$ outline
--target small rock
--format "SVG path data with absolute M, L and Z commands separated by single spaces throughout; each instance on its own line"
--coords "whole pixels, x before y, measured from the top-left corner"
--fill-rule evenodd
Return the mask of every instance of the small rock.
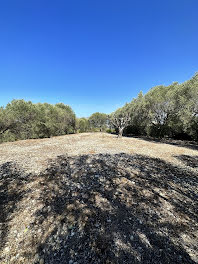
M 73 260 L 69 260 L 69 264 L 73 264 Z
M 130 237 L 130 240 L 133 240 L 134 238 L 134 236 L 132 234 Z
M 39 259 L 39 254 L 36 254 L 35 256 L 35 260 L 38 261 Z
M 6 247 L 5 250 L 7 253 L 9 251 L 9 247 Z
M 44 264 L 44 259 L 42 257 L 39 262 L 39 264 Z

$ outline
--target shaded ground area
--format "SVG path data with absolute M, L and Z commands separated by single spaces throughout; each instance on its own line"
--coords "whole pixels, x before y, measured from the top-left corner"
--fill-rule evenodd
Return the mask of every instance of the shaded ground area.
M 14 163 L 1 164 L 0 171 L 1 221 L 1 263 L 71 263 L 157 263 L 198 263 L 198 174 L 196 170 L 190 170 L 172 164 L 161 159 L 135 154 L 120 153 L 118 154 L 95 154 L 72 156 L 62 155 L 50 161 L 48 167 L 37 174 L 28 174 Z M 183 157 L 176 156 L 180 158 L 183 163 Z
M 193 168 L 198 168 L 198 156 L 197 156 L 181 155 L 179 156 L 174 156 L 177 158 L 182 161 L 185 165 Z
M 128 137 L 136 138 L 140 138 L 146 141 L 151 142 L 159 143 L 163 144 L 167 144 L 184 148 L 188 148 L 194 150 L 198 150 L 198 142 L 185 140 L 179 140 L 168 138 L 161 138 L 163 139 L 150 137 L 142 136 L 126 135 Z
M 19 203 L 23 198 L 25 194 L 25 190 L 24 186 L 30 178 L 22 172 L 17 169 L 15 165 L 9 162 L 7 162 L 0 167 L 0 218 L 1 230 L 0 228 L 1 234 L 0 232 L 1 238 L 0 249 L 1 249 L 5 246 L 6 240 L 3 238 L 6 238 L 7 234 L 9 231 L 8 224 L 9 222 L 12 218 L 12 214 L 17 208 L 17 203 Z

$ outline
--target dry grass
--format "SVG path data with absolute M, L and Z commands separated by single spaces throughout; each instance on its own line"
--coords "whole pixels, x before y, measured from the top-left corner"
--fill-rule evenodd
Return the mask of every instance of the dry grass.
M 128 138 L 124 137 L 118 140 L 117 136 L 104 133 L 86 133 L 82 134 L 54 137 L 45 139 L 27 140 L 1 144 L 0 147 L 0 164 L 7 162 L 15 162 L 28 172 L 36 172 L 41 171 L 46 168 L 50 160 L 52 160 L 60 155 L 68 155 L 70 156 L 77 155 L 106 153 L 111 154 L 124 153 L 145 155 L 150 157 L 157 158 L 182 166 L 184 165 L 176 156 L 184 155 L 191 156 L 196 156 L 198 152 L 190 148 L 182 147 L 175 145 L 163 143 L 158 143 L 138 138 Z
M 20 141 L 0 145 L 0 199 L 1 213 L 0 217 L 1 227 L 0 263 L 157 263 L 198 263 L 198 195 L 197 191 L 198 183 L 198 153 L 196 146 L 177 142 L 162 143 L 135 138 L 125 138 L 119 139 L 112 135 L 101 133 L 88 133 L 56 137 L 49 139 Z

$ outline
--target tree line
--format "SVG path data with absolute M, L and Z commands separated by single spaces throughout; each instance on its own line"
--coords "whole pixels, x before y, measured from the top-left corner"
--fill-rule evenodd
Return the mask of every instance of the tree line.
M 116 111 L 115 114 L 120 111 L 124 116 L 130 113 L 130 124 L 125 129 L 125 133 L 128 134 L 143 135 L 160 138 L 167 137 L 178 139 L 194 140 L 198 141 L 198 74 L 196 74 L 189 80 L 180 84 L 175 82 L 168 86 L 161 85 L 152 88 L 149 92 L 144 95 L 141 91 L 137 98 L 132 100 L 129 104 L 126 104 L 123 108 Z
M 10 141 L 30 139 L 44 138 L 48 138 L 54 136 L 64 135 L 66 134 L 88 132 L 106 131 L 107 127 L 108 117 L 106 114 L 100 113 L 96 113 L 92 114 L 89 118 L 77 118 L 74 112 L 70 106 L 60 103 L 54 105 L 46 103 L 39 103 L 35 104 L 30 101 L 20 100 L 13 100 L 4 107 L 0 107 L 0 143 Z
M 14 100 L 5 107 L 0 107 L 0 142 L 12 141 L 21 139 L 42 138 L 80 132 L 95 132 L 100 131 L 117 132 L 120 137 L 123 133 L 127 135 L 148 136 L 161 138 L 166 137 L 179 139 L 198 140 L 198 74 L 195 74 L 191 79 L 181 84 L 175 82 L 168 86 L 160 85 L 152 88 L 144 96 L 142 92 L 133 100 L 109 115 L 97 112 L 92 114 L 89 118 L 77 118 L 74 112 L 70 106 L 60 103 L 54 105 L 46 103 L 42 103 L 34 104 L 30 101 L 18 100 Z
M 27 102 L 23 100 L 13 100 L 12 102 L 7 104 L 6 108 L 0 107 L 0 142 L 19 140 L 23 139 L 42 138 L 61 135 L 67 134 L 75 132 L 76 121 L 76 117 L 73 111 L 70 106 L 61 103 L 53 105 L 47 103 L 43 103 L 34 104 L 30 101 Z

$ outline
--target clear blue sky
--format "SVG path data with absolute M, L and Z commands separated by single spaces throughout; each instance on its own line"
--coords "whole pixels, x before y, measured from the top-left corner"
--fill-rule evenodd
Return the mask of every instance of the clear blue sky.
M 110 113 L 137 95 L 141 89 L 145 94 L 152 86 L 160 84 L 168 84 L 174 81 L 182 82 L 193 76 L 198 69 L 198 0 L 71 0 L 0 0 L 0 105 L 5 105 L 13 99 L 23 99 L 35 102 L 44 102 L 53 103 L 62 102 L 71 106 L 78 116 L 88 116 L 95 111 Z

